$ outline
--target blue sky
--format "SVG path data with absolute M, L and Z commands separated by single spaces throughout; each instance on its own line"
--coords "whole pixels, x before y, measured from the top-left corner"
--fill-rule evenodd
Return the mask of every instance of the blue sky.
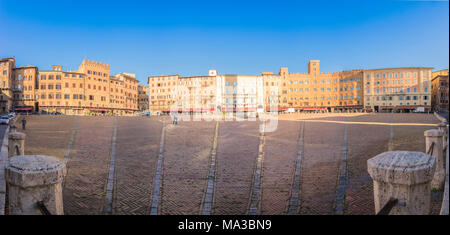
M 334 72 L 348 69 L 411 66 L 426 66 L 438 69 L 449 68 L 449 1 L 371 1 L 367 0 L 317 1 L 239 1 L 235 0 L 147 1 L 56 1 L 0 0 L 0 57 L 15 56 L 17 65 L 35 65 L 44 70 L 50 69 L 52 64 L 62 64 L 64 70 L 76 70 L 84 58 L 96 60 L 111 64 L 111 73 L 127 72 L 136 73 L 138 79 L 143 83 L 149 75 L 171 74 L 192 75 L 206 75 L 209 69 L 217 69 L 220 74 L 259 74 L 264 71 L 278 72 L 280 67 L 288 67 L 291 72 L 307 72 L 307 62 L 311 59 L 321 59 L 321 72 Z

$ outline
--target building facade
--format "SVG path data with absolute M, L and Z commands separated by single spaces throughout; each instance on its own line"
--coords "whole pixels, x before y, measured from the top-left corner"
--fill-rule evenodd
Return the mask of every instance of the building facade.
M 151 113 L 158 112 L 169 112 L 170 108 L 170 105 L 174 103 L 174 99 L 172 97 L 172 91 L 178 86 L 176 85 L 182 81 L 179 81 L 180 75 L 164 75 L 159 76 L 152 76 L 148 77 L 149 95 L 149 109 Z M 182 92 L 181 90 L 176 92 Z
M 194 112 L 214 111 L 231 112 L 281 111 L 315 111 L 319 110 L 328 111 L 363 110 L 363 91 L 362 70 L 356 70 L 333 73 L 320 73 L 320 60 L 312 60 L 309 64 L 309 73 L 289 73 L 288 68 L 281 68 L 279 73 L 264 72 L 260 75 L 227 75 L 217 74 L 217 70 L 210 70 L 208 76 L 186 77 L 175 75 L 149 76 L 150 108 L 153 112 L 168 112 L 170 104 L 180 103 L 179 109 L 187 110 Z M 191 104 L 182 109 L 181 103 Z M 186 99 L 186 94 L 189 94 L 190 100 L 179 100 Z M 174 89 L 179 90 L 174 94 L 170 94 Z
M 1 59 L 0 71 L 2 75 L 1 79 L 2 99 L 0 110 L 3 112 L 25 112 L 56 113 L 72 115 L 109 114 L 121 115 L 132 114 L 138 110 L 138 83 L 134 74 L 124 73 L 110 76 L 110 65 L 84 59 L 78 70 L 74 71 L 63 71 L 62 66 L 58 65 L 52 66 L 52 70 L 39 70 L 36 66 L 15 67 L 15 62 L 14 58 Z
M 0 112 L 28 112 L 57 113 L 74 115 L 101 114 L 127 115 L 139 111 L 149 111 L 153 113 L 174 111 L 183 112 L 241 112 L 284 111 L 292 112 L 303 111 L 324 111 L 328 112 L 355 111 L 428 111 L 432 108 L 441 109 L 448 104 L 448 70 L 439 71 L 432 74 L 432 68 L 420 67 L 373 69 L 360 69 L 329 73 L 320 71 L 320 60 L 309 60 L 307 73 L 292 73 L 286 67 L 280 68 L 279 73 L 264 72 L 260 75 L 252 75 L 218 74 L 216 70 L 209 70 L 208 75 L 184 77 L 177 75 L 148 76 L 148 85 L 139 85 L 135 74 L 129 73 L 110 74 L 110 65 L 84 59 L 76 71 L 64 71 L 60 65 L 54 65 L 51 70 L 40 70 L 34 66 L 16 67 L 15 58 L 0 59 Z
M 138 110 L 142 112 L 150 110 L 149 109 L 149 86 L 147 85 L 138 84 Z
M 436 111 L 440 112 L 447 111 L 448 113 L 449 101 L 449 78 L 448 69 L 444 69 L 446 70 L 442 70 L 434 72 L 433 71 L 433 76 L 431 84 L 431 88 L 432 92 L 431 101 L 433 110 Z
M 288 68 L 280 68 L 280 85 L 281 89 L 280 98 L 280 107 L 283 111 L 290 108 L 301 111 L 318 111 L 316 110 L 332 111 L 363 110 L 362 70 L 356 70 L 328 73 L 320 72 L 320 60 L 311 60 L 308 65 L 308 73 L 289 73 Z
M 393 111 L 409 112 L 417 110 L 418 111 L 429 111 L 431 108 L 431 88 L 432 68 L 422 67 L 413 67 L 411 68 L 393 68 L 366 70 L 363 71 L 364 83 L 364 101 L 366 109 L 377 111 L 384 111 L 388 112 Z
M 264 91 L 261 76 L 253 75 L 217 75 L 217 88 L 218 92 L 217 97 L 217 106 L 220 111 L 225 112 L 255 112 L 264 105 L 264 98 L 263 100 Z
M 0 92 L 1 90 L 0 97 L 0 111 L 1 113 L 5 113 L 10 111 L 13 105 L 14 100 L 13 87 L 13 76 L 15 65 L 15 59 L 13 58 L 2 58 L 4 59 L 0 59 Z

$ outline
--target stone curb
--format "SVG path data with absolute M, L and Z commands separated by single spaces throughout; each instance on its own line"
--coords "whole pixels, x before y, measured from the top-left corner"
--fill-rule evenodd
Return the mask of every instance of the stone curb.
M 163 174 L 163 165 L 164 155 L 163 157 L 165 138 L 165 133 L 166 127 L 165 120 L 164 118 L 163 123 L 160 145 L 159 150 L 158 158 L 157 162 L 155 175 L 153 183 L 153 190 L 152 194 L 150 211 L 149 215 L 157 215 L 159 212 L 159 206 L 160 196 L 162 188 Z
M 265 135 L 265 129 L 266 123 L 263 123 L 262 132 L 260 132 L 260 143 L 258 147 L 258 156 L 256 160 L 255 167 L 253 174 L 253 179 L 251 191 L 250 195 L 250 199 L 248 209 L 248 215 L 257 215 L 260 211 L 260 206 L 262 191 L 262 183 L 263 165 L 264 157 Z
M 216 123 L 211 154 L 209 172 L 205 192 L 201 206 L 201 214 L 204 215 L 210 215 L 212 211 L 213 201 L 214 197 L 215 181 L 215 177 L 217 161 L 217 150 L 218 140 L 219 122 L 216 122 Z
M 113 195 L 114 191 L 115 173 L 115 157 L 116 147 L 117 125 L 117 115 L 114 120 L 114 125 L 112 141 L 110 157 L 110 163 L 106 188 L 105 203 L 105 213 L 109 215 L 113 214 Z
M 298 209 L 300 202 L 299 204 L 300 192 L 300 184 L 301 176 L 302 160 L 304 145 L 304 134 L 305 122 L 303 121 L 300 128 L 300 131 L 298 139 L 297 157 L 295 165 L 293 180 L 291 188 L 291 192 L 288 206 L 287 213 L 289 215 L 293 215 L 297 214 Z

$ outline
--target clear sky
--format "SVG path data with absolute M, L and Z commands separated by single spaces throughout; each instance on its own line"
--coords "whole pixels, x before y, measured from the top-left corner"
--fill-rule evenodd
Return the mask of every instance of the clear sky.
M 307 72 L 307 62 L 311 59 L 321 59 L 321 72 L 334 72 L 348 69 L 417 66 L 433 67 L 437 69 L 449 68 L 449 1 L 373 1 L 365 0 L 353 1 L 347 0 L 337 1 L 263 1 L 222 0 L 150 1 L 106 1 L 84 0 L 72 1 L 0 0 L 0 58 L 15 56 L 18 66 L 35 65 L 44 70 L 50 69 L 52 64 L 61 64 L 64 70 L 76 70 L 84 58 L 111 64 L 111 73 L 128 72 L 135 73 L 140 81 L 145 82 L 148 75 L 179 74 L 183 76 L 206 75 L 209 69 L 217 69 L 220 74 L 259 74 L 264 71 L 277 73 L 280 67 L 289 67 L 290 72 Z

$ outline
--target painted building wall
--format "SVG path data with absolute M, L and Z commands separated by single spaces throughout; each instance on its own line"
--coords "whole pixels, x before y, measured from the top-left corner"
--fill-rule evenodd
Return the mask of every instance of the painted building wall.
M 428 111 L 431 107 L 431 72 L 432 68 L 416 67 L 418 68 L 393 68 L 369 70 L 364 70 L 364 87 L 365 97 L 364 104 L 366 108 L 374 110 L 383 110 L 387 111 L 396 110 L 401 110 L 410 111 L 422 106 Z

